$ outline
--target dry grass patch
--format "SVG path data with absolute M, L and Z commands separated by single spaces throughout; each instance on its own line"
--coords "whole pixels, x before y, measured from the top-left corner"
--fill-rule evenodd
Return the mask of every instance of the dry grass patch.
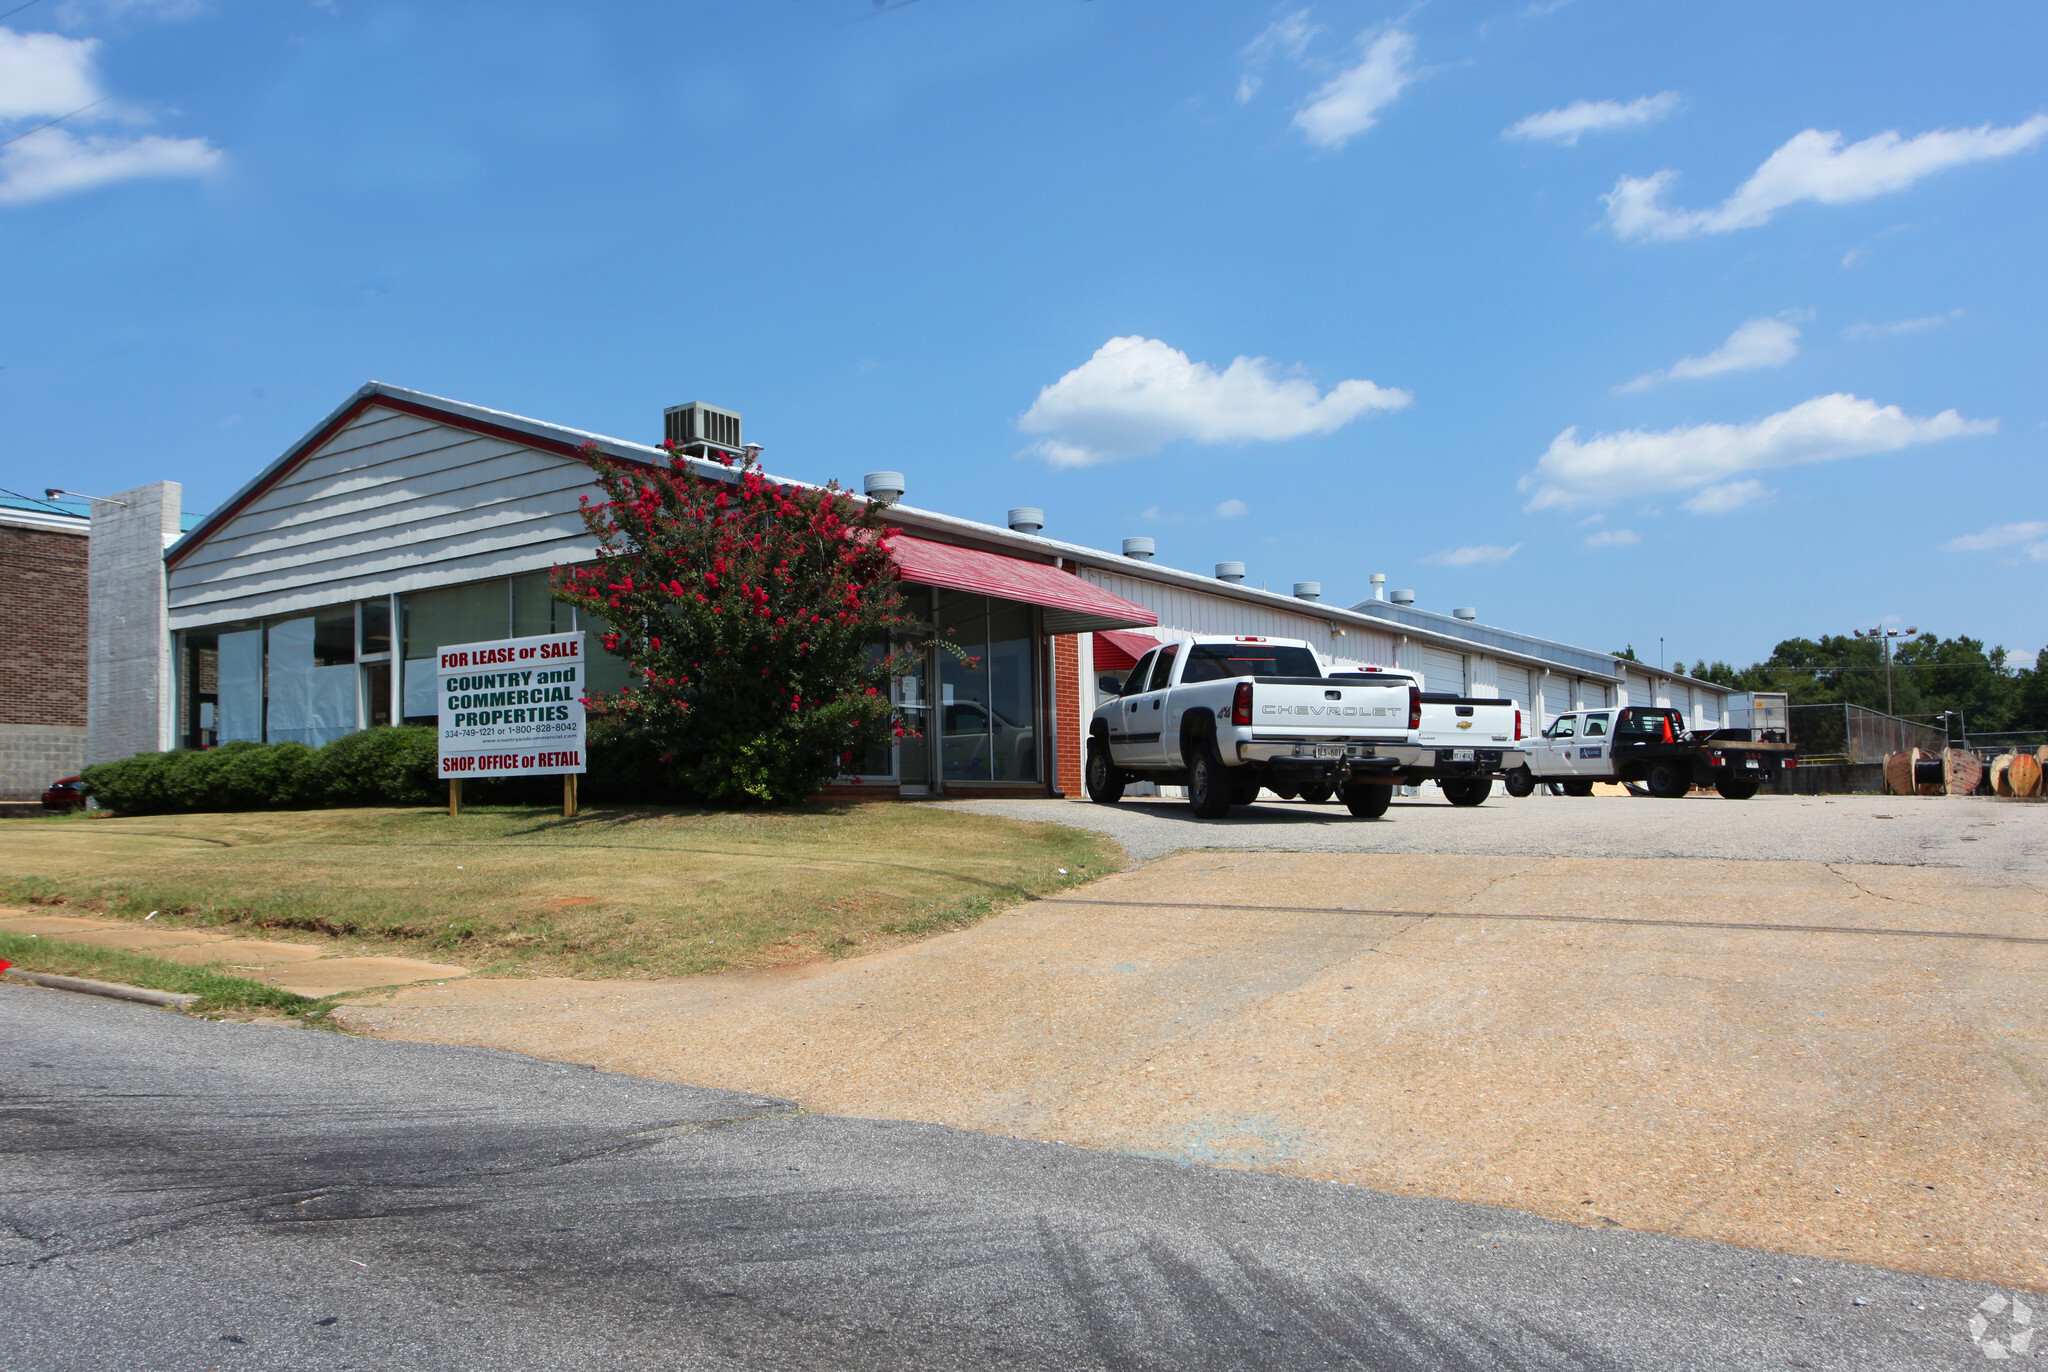
M 11 821 L 0 827 L 0 873 L 15 900 L 136 919 L 159 911 L 153 923 L 325 934 L 340 952 L 398 953 L 459 961 L 487 974 L 673 975 L 840 955 L 938 930 L 1114 870 L 1122 856 L 1112 841 L 1081 831 L 911 804 L 818 804 L 791 811 L 750 813 L 600 809 L 572 819 L 526 808 L 471 809 L 455 820 L 438 811 L 359 810 Z

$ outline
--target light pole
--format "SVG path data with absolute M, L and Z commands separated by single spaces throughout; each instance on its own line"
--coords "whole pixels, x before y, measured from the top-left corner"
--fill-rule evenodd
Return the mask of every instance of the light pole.
M 1887 715 L 1895 716 L 1893 705 L 1892 662 L 1891 641 L 1902 636 L 1910 637 L 1918 634 L 1917 626 L 1910 626 L 1903 630 L 1874 627 L 1868 630 L 1858 629 L 1852 631 L 1857 638 L 1877 641 L 1880 645 L 1886 673 L 1887 699 Z

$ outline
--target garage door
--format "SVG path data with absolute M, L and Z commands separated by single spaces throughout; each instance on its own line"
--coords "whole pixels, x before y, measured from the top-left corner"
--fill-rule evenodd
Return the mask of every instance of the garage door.
M 1542 681 L 1543 712 L 1546 722 L 1570 711 L 1573 707 L 1571 678 L 1549 676 Z
M 1421 663 L 1425 678 L 1424 689 L 1430 692 L 1462 695 L 1465 690 L 1465 660 L 1461 654 L 1424 646 L 1421 650 Z
M 1516 667 L 1503 663 L 1497 663 L 1495 669 L 1498 693 L 1500 697 L 1516 701 L 1526 709 L 1530 706 L 1530 675 L 1527 669 Z
M 1578 686 L 1578 698 L 1585 708 L 1603 708 L 1609 704 L 1610 700 L 1606 684 L 1582 679 Z
M 1630 675 L 1625 677 L 1626 703 L 1638 706 L 1655 706 L 1655 700 L 1651 684 L 1646 678 Z

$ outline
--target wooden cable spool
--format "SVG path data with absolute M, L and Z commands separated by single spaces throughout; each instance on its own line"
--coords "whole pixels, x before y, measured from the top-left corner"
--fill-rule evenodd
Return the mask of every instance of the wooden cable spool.
M 2016 755 L 2009 753 L 2000 755 L 1990 761 L 1988 772 L 1990 790 L 1995 796 L 2009 797 L 2013 794 L 2007 774 L 2009 768 Z
M 1973 750 L 1951 747 L 1944 752 L 1945 790 L 1948 795 L 1970 795 L 1975 793 L 1983 778 L 1984 762 L 1980 754 Z
M 2034 756 L 2019 754 L 2013 758 L 2006 772 L 2006 778 L 2012 795 L 2016 797 L 2027 797 L 2038 796 L 2042 790 L 2043 769 L 2041 763 Z

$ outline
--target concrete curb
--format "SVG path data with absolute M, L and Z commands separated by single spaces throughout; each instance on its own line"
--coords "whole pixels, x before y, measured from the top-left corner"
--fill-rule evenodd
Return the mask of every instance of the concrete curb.
M 165 1007 L 184 1008 L 201 998 L 195 994 L 174 993 L 86 979 L 26 971 L 17 967 L 8 969 L 4 975 L 5 979 L 17 979 L 46 988 L 95 995 Z

